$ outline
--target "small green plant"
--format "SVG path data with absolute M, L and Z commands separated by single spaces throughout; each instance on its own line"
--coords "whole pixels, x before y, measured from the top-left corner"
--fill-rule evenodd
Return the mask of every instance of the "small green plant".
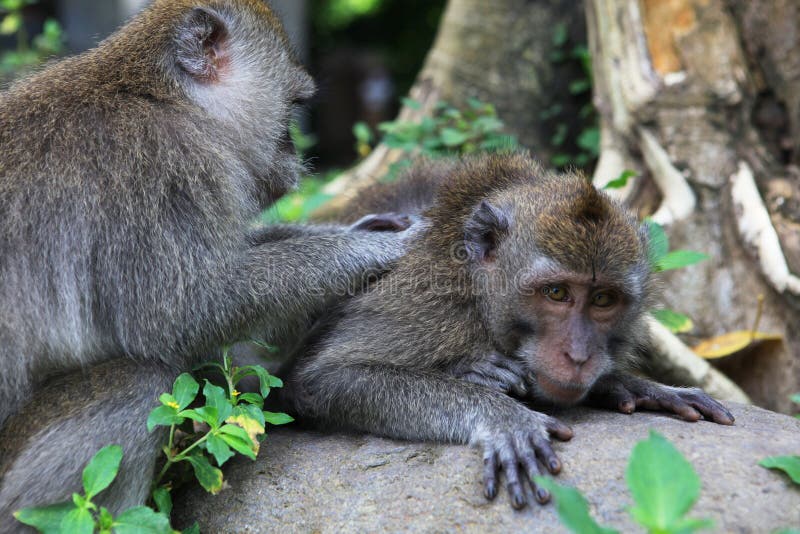
M 399 149 L 409 156 L 421 155 L 433 158 L 462 155 L 482 151 L 499 151 L 512 150 L 519 147 L 516 137 L 503 133 L 504 126 L 497 116 L 494 106 L 471 99 L 463 111 L 441 101 L 436 105 L 432 116 L 423 118 L 420 122 L 392 121 L 380 124 L 377 132 L 373 132 L 366 123 L 356 123 L 353 128 L 357 152 L 362 157 L 366 157 L 377 143 L 382 142 L 391 148 Z M 342 173 L 336 169 L 320 177 L 306 177 L 302 179 L 298 190 L 282 198 L 262 214 L 261 220 L 266 223 L 307 221 L 312 213 L 333 197 L 325 189 L 326 184 Z M 298 148 L 298 153 L 302 153 L 313 145 L 313 138 L 300 134 L 299 129 L 293 128 L 293 137 Z M 391 165 L 387 175 L 382 178 L 389 181 L 411 163 L 411 158 L 407 157 Z M 402 104 L 419 110 L 420 104 L 412 99 L 404 99 Z
M 573 166 L 587 168 L 598 158 L 600 147 L 600 136 L 597 113 L 592 102 L 593 77 L 590 53 L 585 43 L 573 43 L 570 38 L 567 25 L 562 23 L 555 26 L 552 38 L 553 50 L 550 57 L 551 64 L 578 68 L 579 75 L 570 81 L 568 88 L 570 96 L 582 103 L 577 118 L 570 118 L 564 111 L 564 106 L 557 102 L 540 113 L 540 119 L 552 124 L 553 135 L 549 142 L 556 151 L 550 162 L 556 167 L 563 168 Z
M 203 488 L 214 495 L 222 489 L 223 477 L 220 467 L 237 452 L 254 460 L 259 450 L 259 444 L 265 433 L 265 424 L 280 425 L 293 421 L 289 415 L 262 410 L 264 402 L 272 387 L 282 387 L 282 381 L 259 366 L 234 367 L 228 349 L 224 349 L 222 364 L 214 362 L 203 364 L 201 368 L 219 372 L 227 387 L 219 387 L 205 379 L 203 391 L 204 405 L 193 408 L 188 408 L 197 398 L 200 385 L 190 374 L 184 373 L 176 379 L 172 393 L 163 393 L 159 399 L 161 404 L 150 413 L 147 422 L 148 431 L 152 431 L 159 426 L 169 426 L 169 440 L 163 450 L 167 460 L 154 482 L 155 491 L 159 489 L 161 482 L 169 469 L 178 463 L 185 462 L 191 464 L 196 478 Z M 258 377 L 260 386 L 259 393 L 241 393 L 235 388 L 241 380 L 250 376 Z M 200 424 L 200 431 L 192 422 Z
M 705 254 L 699 252 L 684 250 L 669 250 L 669 240 L 663 228 L 652 220 L 646 221 L 650 237 L 648 255 L 653 273 L 682 268 L 707 260 L 709 257 Z M 651 312 L 655 318 L 674 333 L 684 333 L 694 328 L 691 319 L 686 315 L 670 310 L 663 309 Z
M 76 493 L 71 497 L 73 501 L 39 508 L 27 508 L 14 513 L 17 520 L 44 533 L 92 534 L 93 532 L 122 534 L 148 532 L 155 534 L 170 534 L 175 531 L 171 528 L 168 515 L 144 506 L 129 509 L 115 517 L 104 507 L 99 507 L 92 500 L 109 486 L 116 478 L 123 455 L 122 447 L 116 445 L 109 445 L 97 452 L 83 471 L 83 495 Z
M 626 481 L 635 505 L 629 511 L 633 519 L 652 534 L 668 534 L 688 533 L 713 526 L 711 520 L 686 517 L 699 496 L 701 487 L 700 480 L 692 466 L 678 450 L 660 434 L 651 430 L 649 438 L 636 444 L 632 452 L 626 472 Z M 548 489 L 553 495 L 560 520 L 567 528 L 578 534 L 613 534 L 619 531 L 598 524 L 591 516 L 586 500 L 577 489 L 558 485 L 550 479 L 537 476 L 537 483 Z
M 798 409 L 800 409 L 800 393 L 791 396 L 790 398 L 792 402 L 798 405 Z M 796 418 L 800 418 L 800 414 L 796 414 L 798 415 L 795 415 Z
M 282 381 L 259 366 L 234 367 L 229 350 L 225 347 L 221 363 L 211 362 L 198 367 L 220 374 L 225 386 L 221 388 L 204 379 L 202 406 L 197 400 L 201 385 L 188 373 L 181 374 L 175 381 L 171 392 L 159 396 L 160 405 L 151 411 L 146 422 L 150 433 L 160 426 L 169 427 L 168 443 L 163 449 L 165 461 L 152 486 L 152 498 L 157 511 L 147 507 L 136 507 L 125 511 L 115 518 L 106 509 L 93 504 L 92 499 L 110 485 L 117 475 L 122 457 L 122 447 L 111 445 L 100 450 L 83 471 L 84 495 L 74 494 L 72 502 L 20 510 L 14 514 L 19 521 L 47 534 L 92 532 L 124 534 L 136 532 L 173 533 L 169 521 L 172 505 L 169 484 L 162 483 L 170 469 L 180 463 L 190 464 L 195 477 L 205 490 L 215 495 L 223 487 L 223 474 L 219 468 L 237 453 L 254 460 L 264 437 L 266 424 L 281 425 L 293 421 L 289 415 L 262 410 L 271 388 L 282 387 Z M 259 381 L 259 393 L 241 393 L 235 388 L 243 379 L 254 375 Z M 199 531 L 196 525 L 184 533 L 193 534 Z
M 465 109 L 458 109 L 445 102 L 437 103 L 431 116 L 423 117 L 419 122 L 405 121 L 391 121 L 380 124 L 377 130 L 384 135 L 381 140 L 363 123 L 356 124 L 353 131 L 357 142 L 357 149 L 361 155 L 366 155 L 373 143 L 380 141 L 390 148 L 400 150 L 409 155 L 421 155 L 433 158 L 471 154 L 479 151 L 498 152 L 513 150 L 519 146 L 516 137 L 503 133 L 504 123 L 498 118 L 495 106 L 470 98 Z M 397 171 L 410 163 L 410 159 L 404 159 L 390 169 L 388 178 L 396 177 Z M 419 109 L 421 104 L 413 99 L 405 98 L 402 103 L 408 108 Z
M 800 486 L 800 456 L 796 455 L 788 456 L 775 456 L 765 458 L 759 462 L 759 465 L 768 469 L 778 470 L 786 474 L 795 485 Z M 785 528 L 775 534 L 800 534 L 800 530 L 792 528 Z M 800 394 L 796 394 L 791 397 L 793 402 L 800 403 Z M 796 417 L 800 418 L 800 414 Z
M 11 36 L 16 36 L 16 49 L 0 54 L 0 75 L 7 76 L 12 76 L 40 64 L 48 58 L 64 53 L 64 42 L 62 29 L 56 20 L 50 19 L 45 21 L 42 33 L 30 40 L 24 24 L 23 9 L 28 6 L 38 3 L 38 0 L 0 0 L 0 35 Z

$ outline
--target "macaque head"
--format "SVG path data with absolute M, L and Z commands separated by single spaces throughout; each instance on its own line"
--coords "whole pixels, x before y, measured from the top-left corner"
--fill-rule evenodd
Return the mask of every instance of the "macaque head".
M 593 187 L 586 178 L 571 173 L 555 175 L 542 170 L 524 156 L 496 156 L 483 171 L 498 176 L 495 186 L 466 215 L 463 235 L 473 294 L 482 312 L 483 319 L 497 348 L 507 354 L 514 354 L 530 366 L 535 394 L 545 400 L 561 404 L 571 404 L 581 400 L 598 378 L 618 364 L 644 336 L 641 318 L 651 292 L 646 231 L 634 217 Z
M 301 166 L 297 159 L 289 133 L 289 126 L 294 109 L 312 96 L 316 90 L 313 81 L 296 59 L 279 20 L 263 0 L 158 0 L 122 31 L 128 34 L 158 35 L 161 42 L 142 44 L 150 49 L 157 45 L 160 49 L 159 71 L 194 107 L 227 151 L 232 150 L 239 156 L 234 164 L 250 175 L 265 191 L 258 191 L 256 195 L 265 203 L 273 200 L 295 185 Z

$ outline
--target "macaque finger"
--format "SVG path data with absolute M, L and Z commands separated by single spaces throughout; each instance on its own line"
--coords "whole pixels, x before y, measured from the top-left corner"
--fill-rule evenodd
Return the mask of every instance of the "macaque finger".
M 531 449 L 527 449 L 526 452 L 521 455 L 521 462 L 525 470 L 537 501 L 541 504 L 546 504 L 551 498 L 550 494 L 546 489 L 538 487 L 535 483 L 535 477 L 542 474 L 538 464 L 537 458 L 535 452 Z
M 492 451 L 487 451 L 484 456 L 484 495 L 489 500 L 493 500 L 497 495 L 497 480 L 496 480 L 498 468 L 496 454 Z
M 684 420 L 691 422 L 695 422 L 701 419 L 701 413 L 694 408 L 678 395 L 673 397 L 671 396 L 660 400 L 660 408 L 676 414 Z
M 546 428 L 549 434 L 562 441 L 568 441 L 572 438 L 574 434 L 571 428 L 565 424 L 554 418 L 549 418 L 546 422 Z
M 615 399 L 617 403 L 616 409 L 620 412 L 626 414 L 631 414 L 635 412 L 636 406 L 636 400 L 633 394 L 625 388 L 619 388 L 615 392 L 617 395 Z
M 551 444 L 545 440 L 540 440 L 538 441 L 534 441 L 534 447 L 536 451 L 536 454 L 543 464 L 551 474 L 556 475 L 562 470 L 562 463 L 552 448 Z
M 509 445 L 506 452 L 501 451 L 499 455 L 500 457 L 500 462 L 506 478 L 507 488 L 512 507 L 516 509 L 521 509 L 528 505 L 527 500 L 520 480 L 518 468 L 518 462 Z
M 735 419 L 732 413 L 723 405 L 704 393 L 693 395 L 691 399 L 686 400 L 691 406 L 702 414 L 705 419 L 719 424 L 728 425 L 732 425 Z

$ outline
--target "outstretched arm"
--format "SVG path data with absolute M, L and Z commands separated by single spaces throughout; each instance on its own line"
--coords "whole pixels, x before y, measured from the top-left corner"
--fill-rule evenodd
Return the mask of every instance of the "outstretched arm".
M 572 435 L 570 428 L 551 417 L 531 410 L 505 395 L 474 384 L 432 371 L 416 370 L 374 363 L 351 363 L 344 365 L 302 366 L 293 372 L 287 384 L 290 401 L 299 416 L 308 418 L 323 425 L 353 429 L 395 438 L 472 444 L 483 449 L 485 496 L 490 499 L 496 497 L 498 468 L 504 471 L 512 505 L 516 508 L 524 507 L 528 501 L 523 481 L 526 477 L 533 487 L 536 500 L 543 503 L 549 500 L 549 492 L 532 484 L 533 477 L 540 474 L 537 457 L 553 475 L 561 470 L 561 464 L 550 444 L 550 435 L 562 440 L 570 439 Z

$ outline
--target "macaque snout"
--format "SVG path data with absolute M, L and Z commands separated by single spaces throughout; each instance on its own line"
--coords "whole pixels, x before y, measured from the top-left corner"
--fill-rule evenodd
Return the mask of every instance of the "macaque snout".
M 538 355 L 536 369 L 534 370 L 535 380 L 540 395 L 558 404 L 574 404 L 581 401 L 586 395 L 594 384 L 600 374 L 601 367 L 600 362 L 601 358 L 593 354 L 587 347 L 560 346 L 548 351 L 540 351 Z

